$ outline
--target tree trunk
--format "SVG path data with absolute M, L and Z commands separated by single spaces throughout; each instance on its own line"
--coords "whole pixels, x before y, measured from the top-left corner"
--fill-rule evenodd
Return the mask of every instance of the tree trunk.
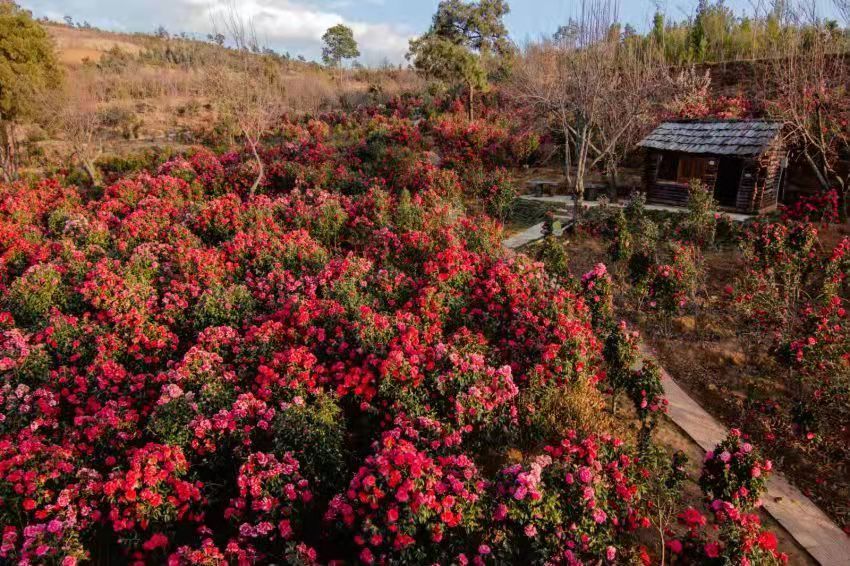
M 474 120 L 475 113 L 474 100 L 474 94 L 475 90 L 473 85 L 471 84 L 469 85 L 468 102 L 468 117 L 470 121 Z
M 570 141 L 571 135 L 569 127 L 565 120 L 562 120 L 563 132 L 565 137 L 564 146 L 564 170 L 567 187 L 568 186 L 572 185 L 572 177 L 571 170 L 572 164 L 571 145 Z
M 3 179 L 8 183 L 16 181 L 18 177 L 18 163 L 17 146 L 15 132 L 15 126 L 12 122 L 6 121 L 0 121 L 0 172 L 2 172 Z
M 258 189 L 264 178 L 264 173 L 265 171 L 263 162 L 259 155 L 257 148 L 257 142 L 243 130 L 243 133 L 248 141 L 255 159 L 257 161 L 259 168 L 258 176 L 251 188 L 249 193 L 252 198 L 255 194 L 256 190 Z
M 610 162 L 607 168 L 608 182 L 608 189 L 609 197 L 612 202 L 616 201 L 618 194 L 618 171 L 617 166 L 615 162 Z
M 91 160 L 87 159 L 81 159 L 83 167 L 87 174 L 90 180 L 92 187 L 97 187 L 102 184 L 99 172 L 96 167 Z
M 824 191 L 829 191 L 831 188 L 826 178 L 812 157 L 806 149 L 804 155 L 811 169 L 816 176 L 821 186 Z
M 588 147 L 588 129 L 585 125 L 581 130 L 578 148 L 577 168 L 574 192 L 574 221 L 577 223 L 581 216 L 584 199 L 585 185 L 585 178 L 587 161 Z

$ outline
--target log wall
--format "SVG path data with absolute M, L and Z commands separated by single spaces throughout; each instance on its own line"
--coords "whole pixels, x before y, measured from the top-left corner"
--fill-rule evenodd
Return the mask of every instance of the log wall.
M 785 151 L 781 142 L 776 142 L 769 151 L 756 160 L 743 160 L 743 168 L 741 180 L 738 190 L 735 211 L 748 214 L 756 214 L 773 210 L 777 207 L 780 189 L 782 166 Z M 658 179 L 658 169 L 662 153 L 657 151 L 648 151 L 646 157 L 643 178 L 647 201 L 652 204 L 684 207 L 688 205 L 688 185 Z M 706 156 L 708 162 L 701 181 L 706 189 L 714 192 L 718 177 L 720 157 Z

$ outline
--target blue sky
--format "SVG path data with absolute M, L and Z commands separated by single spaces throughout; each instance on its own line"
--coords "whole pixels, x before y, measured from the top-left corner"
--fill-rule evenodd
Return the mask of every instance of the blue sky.
M 230 4 L 236 4 L 246 19 L 253 18 L 261 40 L 275 49 L 303 55 L 311 59 L 319 58 L 321 48 L 321 36 L 327 28 L 338 23 L 344 23 L 352 27 L 361 46 L 363 63 L 378 64 L 386 60 L 395 63 L 402 62 L 408 39 L 423 32 L 429 26 L 431 17 L 438 4 L 437 0 L 20 0 L 20 4 L 33 11 L 36 16 L 46 16 L 57 20 L 68 14 L 80 21 L 88 21 L 101 28 L 119 31 L 152 31 L 161 24 L 174 33 L 182 31 L 204 35 L 211 30 L 210 16 Z M 580 0 L 513 0 L 507 22 L 513 38 L 520 42 L 552 33 L 577 10 Z M 656 3 L 652 0 L 622 0 L 621 19 L 643 29 L 649 24 Z M 667 13 L 679 19 L 692 13 L 697 0 L 660 0 Z M 751 0 L 727 0 L 727 4 L 740 13 L 751 7 Z M 829 16 L 831 0 L 820 0 L 822 13 Z

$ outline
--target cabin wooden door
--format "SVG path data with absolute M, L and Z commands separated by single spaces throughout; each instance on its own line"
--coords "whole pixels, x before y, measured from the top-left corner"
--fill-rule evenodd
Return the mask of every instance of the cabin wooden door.
M 715 189 L 714 196 L 719 205 L 725 207 L 736 207 L 737 203 L 737 198 L 743 172 L 743 160 L 736 158 L 721 158 L 719 162 L 717 179 Z

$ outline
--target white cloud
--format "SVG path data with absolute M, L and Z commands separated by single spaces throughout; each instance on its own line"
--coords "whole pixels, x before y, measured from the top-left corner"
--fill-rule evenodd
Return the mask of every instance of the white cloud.
M 224 14 L 230 5 L 236 5 L 242 19 L 253 21 L 259 40 L 275 49 L 318 59 L 321 53 L 321 37 L 329 27 L 343 22 L 352 28 L 362 53 L 361 60 L 368 64 L 376 64 L 388 60 L 395 63 L 403 62 L 409 40 L 414 34 L 405 26 L 392 23 L 376 23 L 346 18 L 339 12 L 349 5 L 350 0 L 339 0 L 325 7 L 310 6 L 307 0 L 126 0 L 119 3 L 111 0 L 23 0 L 23 4 L 39 15 L 57 16 L 67 14 L 80 21 L 86 20 L 99 27 L 121 30 L 151 31 L 161 24 L 173 32 L 188 32 L 204 35 L 212 30 L 210 14 Z M 358 0 L 379 7 L 383 0 Z

